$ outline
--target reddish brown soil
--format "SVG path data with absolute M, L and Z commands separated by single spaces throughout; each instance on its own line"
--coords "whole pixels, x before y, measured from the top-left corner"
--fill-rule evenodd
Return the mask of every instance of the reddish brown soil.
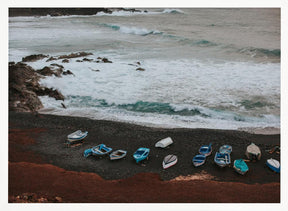
M 103 180 L 98 174 L 71 171 L 67 171 L 58 167 L 48 164 L 36 164 L 23 162 L 17 163 L 9 163 L 9 195 L 15 196 L 27 192 L 36 193 L 40 195 L 55 196 L 60 196 L 64 202 L 89 203 L 89 202 L 102 203 L 122 202 L 126 203 L 131 202 L 143 203 L 156 202 L 170 203 L 169 202 L 179 203 L 190 202 L 211 203 L 231 202 L 236 203 L 240 202 L 242 203 L 247 202 L 251 203 L 256 202 L 279 202 L 280 196 L 280 183 L 258 184 L 251 185 L 234 182 L 199 181 L 195 180 L 191 181 L 161 181 L 157 174 L 147 173 L 140 173 L 130 178 L 118 180 Z

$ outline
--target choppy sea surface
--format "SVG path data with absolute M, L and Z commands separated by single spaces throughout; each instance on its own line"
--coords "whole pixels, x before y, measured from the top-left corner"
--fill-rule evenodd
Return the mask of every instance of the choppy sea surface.
M 70 59 L 68 63 L 62 63 L 61 60 L 47 62 L 47 58 L 42 60 L 27 63 L 37 70 L 54 63 L 62 64 L 65 70 L 73 71 L 74 75 L 42 78 L 40 84 L 57 89 L 65 96 L 66 110 L 61 106 L 61 102 L 49 97 L 40 97 L 44 107 L 40 112 L 61 115 L 83 116 L 89 118 L 128 122 L 143 125 L 172 128 L 182 127 L 189 128 L 238 129 L 240 128 L 269 127 L 280 128 L 280 59 L 281 55 L 280 44 L 280 9 L 235 9 L 202 9 L 190 8 L 172 9 L 154 8 L 138 13 L 116 11 L 111 14 L 99 13 L 91 16 L 27 17 L 9 17 L 9 61 L 21 61 L 23 57 L 33 54 L 43 54 L 51 56 L 64 55 L 83 51 L 94 53 L 86 58 L 93 60 L 89 62 L 77 62 L 78 58 Z M 112 63 L 96 63 L 98 57 L 107 57 Z M 140 67 L 145 71 L 136 71 Z

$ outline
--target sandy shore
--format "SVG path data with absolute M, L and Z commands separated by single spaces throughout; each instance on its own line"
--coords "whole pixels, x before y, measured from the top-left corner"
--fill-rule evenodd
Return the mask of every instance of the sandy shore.
M 108 121 L 97 121 L 84 118 L 9 112 L 9 202 L 21 202 L 21 196 L 28 193 L 45 198 L 50 202 L 55 202 L 55 197 L 61 198 L 60 202 L 167 202 L 276 202 L 280 203 L 280 175 L 269 170 L 265 165 L 265 160 L 271 157 L 281 160 L 279 154 L 269 154 L 264 150 L 280 143 L 280 135 L 268 135 L 252 134 L 241 131 L 234 131 L 194 129 L 167 129 L 151 128 L 128 124 Z M 250 170 L 247 175 L 243 176 L 237 174 L 232 167 L 221 169 L 213 163 L 214 154 L 222 144 L 230 144 L 233 148 L 232 159 L 245 158 L 244 154 L 247 145 L 252 142 L 256 143 L 262 150 L 262 159 L 255 163 L 248 163 Z M 127 158 L 117 161 L 111 161 L 107 158 L 83 157 L 84 149 L 103 143 L 115 149 L 124 149 L 128 151 Z M 197 153 L 200 146 L 213 142 L 213 153 L 207 160 L 204 166 L 197 168 L 193 167 L 191 160 Z M 89 134 L 82 145 L 68 148 L 64 143 L 68 134 L 78 129 L 87 130 Z M 151 149 L 149 160 L 138 166 L 133 159 L 132 155 L 138 147 L 147 147 Z M 178 163 L 169 169 L 163 170 L 161 165 L 164 157 L 169 154 L 174 154 L 178 156 Z M 157 141 L 169 136 L 175 141 L 168 149 L 160 149 L 153 147 Z

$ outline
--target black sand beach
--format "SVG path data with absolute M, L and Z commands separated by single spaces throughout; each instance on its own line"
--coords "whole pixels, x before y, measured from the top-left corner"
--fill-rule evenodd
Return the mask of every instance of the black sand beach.
M 280 175 L 269 170 L 265 165 L 266 160 L 271 157 L 280 160 L 280 155 L 275 153 L 270 154 L 264 150 L 270 148 L 274 145 L 280 144 L 280 135 L 257 135 L 244 132 L 200 129 L 165 129 L 144 127 L 131 124 L 107 121 L 93 120 L 85 118 L 48 115 L 38 114 L 9 112 L 9 196 L 11 202 L 15 202 L 15 196 L 28 191 L 46 195 L 51 192 L 50 187 L 43 189 L 42 184 L 47 182 L 53 184 L 50 173 L 44 173 L 53 169 L 58 173 L 64 171 L 66 176 L 78 172 L 83 176 L 82 180 L 78 178 L 76 183 L 82 188 L 90 183 L 83 178 L 93 175 L 102 181 L 106 181 L 102 185 L 109 183 L 130 183 L 132 189 L 136 191 L 138 186 L 142 186 L 151 182 L 172 184 L 176 183 L 185 186 L 183 194 L 196 194 L 187 185 L 209 186 L 213 183 L 215 187 L 226 185 L 231 186 L 235 185 L 239 188 L 248 185 L 244 190 L 242 198 L 238 198 L 237 194 L 231 195 L 223 201 L 230 202 L 268 202 L 266 198 L 258 196 L 254 198 L 244 193 L 249 189 L 254 189 L 257 185 L 256 191 L 272 191 L 274 195 L 270 202 L 280 202 Z M 246 176 L 241 176 L 234 171 L 232 166 L 221 169 L 213 163 L 213 158 L 220 145 L 229 144 L 233 147 L 232 160 L 245 157 L 244 153 L 247 145 L 252 142 L 256 144 L 262 149 L 262 159 L 254 163 L 247 163 L 250 169 Z M 128 151 L 126 158 L 118 161 L 110 161 L 108 157 L 98 158 L 93 157 L 83 158 L 84 149 L 103 143 L 114 149 L 123 149 Z M 199 146 L 212 142 L 213 152 L 206 162 L 204 166 L 196 168 L 192 165 L 192 157 L 198 153 Z M 64 143 L 68 134 L 78 129 L 85 130 L 89 132 L 83 144 L 75 147 L 67 147 Z M 147 147 L 151 149 L 148 161 L 137 165 L 132 156 L 138 147 Z M 70 198 L 66 196 L 66 201 L 79 202 L 118 202 L 122 200 L 108 197 L 99 199 Z M 174 154 L 178 156 L 178 163 L 174 166 L 165 170 L 162 169 L 162 159 L 169 154 Z M 196 198 L 179 199 L 175 198 L 171 202 L 218 202 L 222 201 L 218 198 L 205 198 L 197 196 Z M 169 136 L 175 141 L 166 149 L 154 148 L 156 141 Z M 137 199 L 131 196 L 128 202 L 167 202 L 168 199 L 146 199 L 139 195 Z M 35 176 L 39 170 L 44 172 L 42 176 Z M 31 187 L 26 185 L 25 178 L 29 180 Z M 52 192 L 55 194 L 63 192 L 63 187 L 60 192 Z M 114 192 L 112 187 L 108 193 Z M 25 171 L 21 176 L 18 172 Z

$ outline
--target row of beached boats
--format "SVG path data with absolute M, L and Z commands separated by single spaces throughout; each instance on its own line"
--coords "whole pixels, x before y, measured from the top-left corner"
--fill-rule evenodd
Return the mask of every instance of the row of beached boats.
M 102 156 L 109 155 L 110 160 L 118 160 L 123 158 L 127 155 L 127 151 L 122 149 L 118 149 L 114 151 L 109 147 L 104 144 L 100 144 L 84 151 L 84 157 L 95 156 Z M 215 154 L 214 159 L 214 163 L 223 168 L 231 165 L 231 160 L 232 146 L 228 145 L 222 145 L 219 149 Z M 193 157 L 192 162 L 195 167 L 201 166 L 205 164 L 206 158 L 212 154 L 212 142 L 208 145 L 204 145 L 199 148 L 199 154 Z M 252 142 L 247 148 L 245 154 L 249 161 L 261 159 L 261 151 L 259 147 Z M 242 175 L 246 174 L 250 170 L 244 159 L 238 159 L 234 160 L 233 167 L 235 171 Z M 148 158 L 150 150 L 149 148 L 141 147 L 134 152 L 133 157 L 137 163 L 138 163 Z M 75 143 L 84 139 L 88 135 L 87 131 L 83 132 L 80 130 L 78 130 L 73 133 L 68 135 L 67 140 L 70 144 Z M 162 164 L 163 169 L 166 169 L 174 165 L 179 161 L 176 155 L 170 154 L 164 157 Z M 278 173 L 280 172 L 280 162 L 272 158 L 271 158 L 266 161 L 266 165 L 272 170 Z M 173 143 L 173 140 L 169 137 L 161 140 L 156 143 L 155 147 L 161 148 L 165 148 Z

